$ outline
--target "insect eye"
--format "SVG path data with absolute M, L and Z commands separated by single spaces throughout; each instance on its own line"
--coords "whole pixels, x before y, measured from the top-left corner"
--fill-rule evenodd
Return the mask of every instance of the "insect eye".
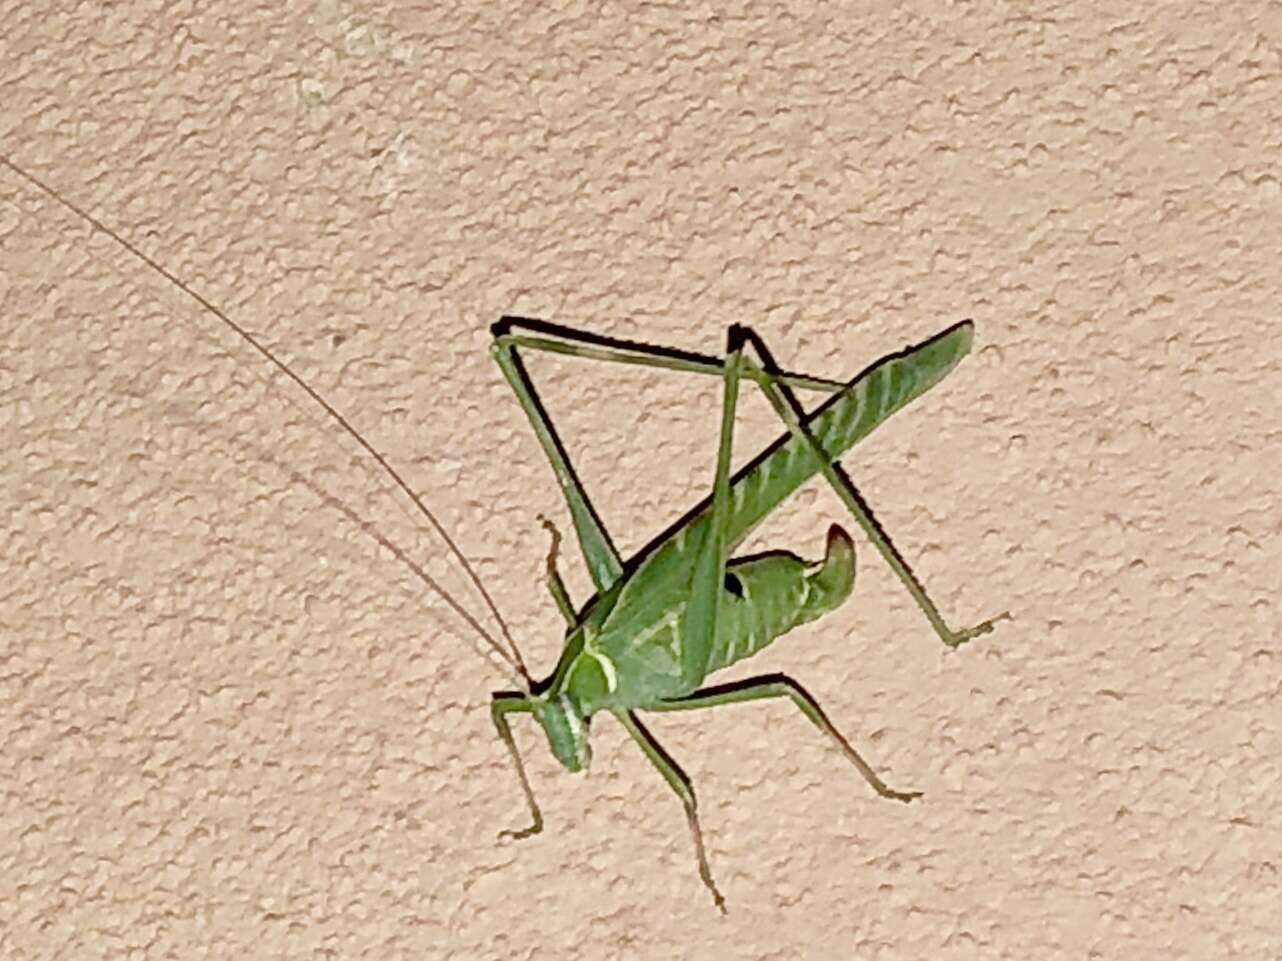
M 742 598 L 743 594 L 743 586 L 741 581 L 737 575 L 728 572 L 725 576 L 724 586 L 725 590 L 737 597 Z

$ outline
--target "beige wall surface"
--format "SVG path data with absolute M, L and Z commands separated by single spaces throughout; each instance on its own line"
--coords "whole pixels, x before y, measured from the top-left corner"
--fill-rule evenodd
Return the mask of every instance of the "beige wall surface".
M 716 354 L 730 322 L 750 323 L 786 367 L 845 380 L 878 357 L 972 316 L 977 347 L 954 375 L 851 452 L 843 464 L 953 622 L 1012 611 L 996 633 L 949 653 L 863 537 L 853 600 L 720 677 L 784 671 L 803 682 L 892 784 L 926 792 L 913 806 L 882 801 L 786 702 L 653 718 L 650 725 L 698 788 L 710 858 L 730 911 L 721 918 L 697 878 L 680 804 L 611 716 L 596 718 L 589 775 L 563 773 L 530 720 L 516 724 L 548 830 L 519 844 L 495 839 L 526 816 L 516 780 L 489 718 L 489 693 L 512 685 L 465 646 L 466 628 L 375 536 L 393 541 L 480 618 L 486 611 L 440 543 L 378 469 L 301 391 L 165 279 L 10 169 L 0 167 L 0 508 L 0 958 L 29 959 L 1204 959 L 1282 957 L 1282 658 L 1279 647 L 1282 360 L 1282 4 L 613 4 L 29 3 L 0 3 L 0 154 L 112 227 L 265 341 L 393 462 L 458 538 L 540 676 L 554 665 L 564 627 L 540 579 L 548 540 L 537 515 L 569 524 L 550 470 L 489 352 L 489 324 L 512 312 L 630 339 Z M 635 551 L 710 490 L 718 411 L 715 381 L 543 356 L 529 367 L 619 547 Z M 785 547 L 814 558 L 842 505 L 815 482 L 773 515 L 746 550 Z M 768 405 L 748 390 L 737 436 L 743 458 L 779 432 Z M 577 602 L 590 584 L 569 542 L 561 562 Z

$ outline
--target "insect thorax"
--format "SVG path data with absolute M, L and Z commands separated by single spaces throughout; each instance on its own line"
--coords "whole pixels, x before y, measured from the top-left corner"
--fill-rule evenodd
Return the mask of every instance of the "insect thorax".
M 811 564 L 783 551 L 730 562 L 722 590 L 715 643 L 699 660 L 688 656 L 691 641 L 687 617 L 690 575 L 674 567 L 669 573 L 670 585 L 652 578 L 649 592 L 625 590 L 607 597 L 608 609 L 591 611 L 568 646 L 556 691 L 567 695 L 584 717 L 602 709 L 642 709 L 657 702 L 685 696 L 700 686 L 706 675 L 756 653 L 782 634 L 835 608 L 851 593 L 854 577 L 854 548 L 847 534 L 835 525 L 829 533 L 825 560 Z

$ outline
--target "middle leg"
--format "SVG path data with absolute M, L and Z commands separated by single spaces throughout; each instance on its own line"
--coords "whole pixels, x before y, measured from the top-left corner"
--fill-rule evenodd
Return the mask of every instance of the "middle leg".
M 889 788 L 867 762 L 832 723 L 812 696 L 798 683 L 787 675 L 776 674 L 760 676 L 729 684 L 703 689 L 683 698 L 663 702 L 645 709 L 662 712 L 695 710 L 748 701 L 782 697 L 788 697 L 802 713 L 839 748 L 865 779 L 881 797 L 907 802 L 921 796 L 921 792 L 903 792 Z
M 724 898 L 713 880 L 706 856 L 697 811 L 697 801 L 689 778 L 669 756 L 631 711 L 620 711 L 615 714 L 621 723 L 680 799 L 684 807 L 696 854 L 698 869 L 701 879 L 712 895 L 718 909 L 724 914 L 726 910 Z
M 571 629 L 577 624 L 577 615 L 557 565 L 561 536 L 555 524 L 540 514 L 538 520 L 551 537 L 551 541 L 546 561 L 545 582 L 559 610 Z

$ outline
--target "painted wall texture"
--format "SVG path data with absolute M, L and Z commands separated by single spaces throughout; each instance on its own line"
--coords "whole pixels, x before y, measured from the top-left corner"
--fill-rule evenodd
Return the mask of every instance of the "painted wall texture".
M 568 524 L 550 471 L 489 353 L 488 326 L 505 312 L 715 354 L 730 322 L 750 323 L 787 367 L 840 379 L 967 316 L 976 320 L 976 351 L 951 378 L 852 452 L 844 465 L 950 618 L 962 624 L 1009 608 L 1015 620 L 950 654 L 863 539 L 853 600 L 723 677 L 784 670 L 805 684 L 893 785 L 926 792 L 914 806 L 885 802 L 785 703 L 656 718 L 651 726 L 699 789 L 711 860 L 731 912 L 721 919 L 697 878 L 680 805 L 611 717 L 597 718 L 591 774 L 564 775 L 530 723 L 516 725 L 548 830 L 517 845 L 495 839 L 526 816 L 515 779 L 488 717 L 489 692 L 509 685 L 463 644 L 460 623 L 371 533 L 391 539 L 479 616 L 486 612 L 442 547 L 364 454 L 293 385 L 166 281 L 8 168 L 0 169 L 0 508 L 0 958 L 31 959 L 1179 959 L 1282 957 L 1282 657 L 1279 652 L 1282 359 L 1282 4 L 713 4 L 143 3 L 59 5 L 0 3 L 0 153 L 121 233 L 272 346 L 404 472 L 471 558 L 539 674 L 555 663 L 563 625 L 540 579 L 547 542 L 538 514 Z M 541 357 L 530 368 L 617 544 L 634 551 L 710 489 L 718 389 L 681 376 Z M 789 502 L 750 543 L 817 556 L 840 503 L 818 483 Z M 746 395 L 738 438 L 744 457 L 779 431 L 763 399 Z M 590 591 L 570 551 L 562 559 L 576 601 Z

